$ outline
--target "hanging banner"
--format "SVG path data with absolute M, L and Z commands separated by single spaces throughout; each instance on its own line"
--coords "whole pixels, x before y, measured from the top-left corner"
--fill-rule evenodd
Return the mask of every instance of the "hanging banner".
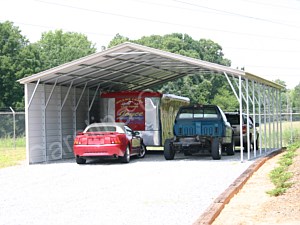
M 123 122 L 127 125 L 132 129 L 141 131 L 145 130 L 145 98 L 130 97 L 126 97 L 120 98 L 116 97 L 115 100 L 115 121 L 118 122 Z

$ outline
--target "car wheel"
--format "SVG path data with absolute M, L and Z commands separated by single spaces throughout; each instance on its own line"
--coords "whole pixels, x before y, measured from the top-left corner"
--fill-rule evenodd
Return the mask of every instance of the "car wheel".
M 211 153 L 212 157 L 214 160 L 218 160 L 221 159 L 222 147 L 222 146 L 218 138 L 214 138 L 216 139 L 213 139 L 211 146 Z
M 143 144 L 141 144 L 140 151 L 138 155 L 139 158 L 144 158 L 147 150 L 146 151 L 146 146 Z
M 172 147 L 170 139 L 166 139 L 164 145 L 164 156 L 166 160 L 173 160 L 175 155 L 175 152 L 173 148 Z
M 130 161 L 130 149 L 128 145 L 126 149 L 123 157 L 120 157 L 120 161 L 123 163 L 129 163 Z
M 86 163 L 86 159 L 82 158 L 83 157 L 76 156 L 76 163 L 79 164 L 85 164 Z

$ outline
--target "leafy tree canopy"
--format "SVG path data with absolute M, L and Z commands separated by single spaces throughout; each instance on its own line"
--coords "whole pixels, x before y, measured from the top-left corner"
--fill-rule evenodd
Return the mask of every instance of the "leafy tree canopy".
M 145 36 L 137 40 L 130 40 L 132 42 L 158 49 L 186 56 L 211 62 L 221 64 L 230 67 L 231 61 L 225 58 L 220 45 L 210 40 L 205 39 L 195 40 L 190 36 L 186 34 L 176 33 L 175 33 L 162 36 L 158 35 Z M 181 78 L 158 87 L 154 89 L 166 93 L 171 93 L 183 96 L 189 97 L 192 103 L 210 103 L 214 98 L 215 94 L 221 91 L 223 86 L 227 83 L 226 79 L 222 76 L 210 72 L 208 73 L 202 73 L 192 74 L 187 77 Z M 109 47 L 128 41 L 129 39 L 119 34 L 118 33 L 110 43 Z
M 19 79 L 45 70 L 82 57 L 96 52 L 95 45 L 87 39 L 85 35 L 79 33 L 69 32 L 63 32 L 62 30 L 50 31 L 42 34 L 41 39 L 35 43 L 30 44 L 28 40 L 23 36 L 21 35 L 21 31 L 10 22 L 0 23 L 0 104 L 0 108 L 12 106 L 13 107 L 24 107 L 24 93 L 23 86 L 16 82 Z
M 65 33 L 61 30 L 57 30 L 55 31 L 51 31 L 43 33 L 41 39 L 35 44 L 38 46 L 40 54 L 40 59 L 42 63 L 42 69 L 45 70 L 82 57 L 96 52 L 95 45 L 90 42 L 84 34 L 77 33 L 73 32 L 65 32 Z
M 22 90 L 22 86 L 15 81 L 19 78 L 18 71 L 19 73 L 19 62 L 22 61 L 21 57 L 21 53 L 23 49 L 27 46 L 29 42 L 25 37 L 21 35 L 20 29 L 12 24 L 14 23 L 8 22 L 0 23 L 0 107 L 4 107 L 15 106 L 17 101 L 22 98 L 24 92 L 20 93 L 20 90 Z
M 299 83 L 294 89 L 292 92 L 291 99 L 292 97 L 293 107 L 298 111 L 296 112 L 300 112 L 300 81 Z

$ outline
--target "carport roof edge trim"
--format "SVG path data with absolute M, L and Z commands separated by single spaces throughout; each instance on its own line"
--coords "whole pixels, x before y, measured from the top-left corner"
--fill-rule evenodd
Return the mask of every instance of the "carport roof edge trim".
M 204 69 L 221 73 L 227 73 L 233 75 L 235 78 L 240 76 L 246 79 L 253 80 L 270 86 L 281 90 L 284 86 L 278 84 L 247 72 L 214 63 L 209 62 L 169 52 L 129 42 L 126 42 L 121 44 L 114 47 L 108 49 L 104 51 L 95 53 L 81 58 L 58 66 L 24 78 L 18 80 L 19 83 L 23 84 L 35 82 L 52 74 L 58 73 L 64 69 L 69 68 L 73 66 L 78 66 L 89 60 L 92 60 L 97 58 L 107 56 L 112 55 L 138 54 L 153 54 L 170 59 L 179 61 L 193 65 L 199 67 L 199 69 Z M 134 51 L 130 53 L 122 52 L 122 50 L 127 48 L 132 48 Z M 120 53 L 116 52 L 120 50 Z

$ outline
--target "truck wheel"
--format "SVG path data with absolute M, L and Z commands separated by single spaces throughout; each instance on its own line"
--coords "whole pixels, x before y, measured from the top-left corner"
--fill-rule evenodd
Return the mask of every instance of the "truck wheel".
M 79 164 L 85 164 L 86 163 L 86 159 L 82 158 L 78 156 L 76 156 L 76 163 Z
M 216 139 L 213 139 L 211 146 L 211 153 L 212 157 L 214 160 L 218 160 L 221 159 L 222 147 L 222 146 L 218 138 L 214 138 Z
M 184 156 L 191 156 L 192 154 L 188 151 L 184 151 Z
M 175 155 L 175 152 L 173 148 L 172 147 L 170 139 L 166 139 L 164 145 L 164 156 L 166 160 L 173 160 Z
M 234 155 L 235 153 L 235 143 L 233 137 L 231 143 L 227 145 L 226 151 L 227 155 Z

